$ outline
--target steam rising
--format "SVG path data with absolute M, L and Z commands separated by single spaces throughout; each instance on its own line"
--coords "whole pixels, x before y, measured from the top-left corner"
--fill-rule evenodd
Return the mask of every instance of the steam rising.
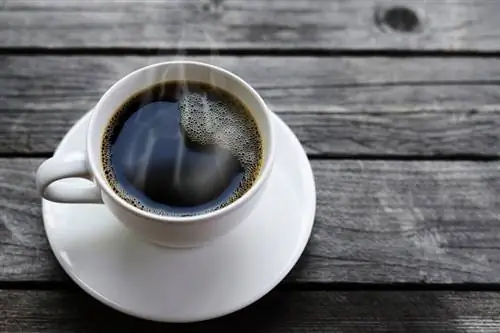
M 141 99 L 133 101 L 137 104 L 137 115 L 123 114 L 128 105 L 122 106 L 109 121 L 102 143 L 102 159 L 107 181 L 117 194 L 131 204 L 143 210 L 162 215 L 196 215 L 216 210 L 229 204 L 241 196 L 253 185 L 262 164 L 262 143 L 256 123 L 243 104 L 228 94 L 220 98 L 204 91 L 189 91 L 184 68 L 174 77 L 178 84 L 177 91 L 167 91 L 168 83 L 173 80 L 167 69 L 158 77 L 157 72 L 151 78 L 151 83 L 156 89 L 149 88 L 138 95 Z M 186 147 L 187 140 L 202 146 L 217 146 L 229 152 L 239 163 L 243 170 L 243 175 L 237 187 L 221 201 L 213 202 L 208 206 L 189 214 L 151 205 L 122 185 L 122 180 L 112 167 L 112 146 L 125 121 L 134 127 L 134 135 L 123 139 L 123 148 L 127 152 L 123 159 L 124 169 L 134 171 L 128 173 L 126 179 L 135 187 L 142 190 L 148 181 L 148 174 L 154 166 L 155 154 L 166 154 L 170 160 L 175 162 L 166 173 L 172 174 L 171 184 L 180 188 L 188 182 L 195 183 L 200 174 L 209 174 L 207 170 L 213 171 L 215 167 L 218 173 L 224 173 L 229 167 L 222 157 L 217 166 L 204 164 L 198 166 L 197 172 L 191 172 L 193 181 L 186 179 L 183 167 L 190 154 Z M 198 24 L 186 21 L 182 26 L 178 39 L 176 59 L 184 59 L 183 44 L 187 30 L 194 29 L 210 43 L 212 51 L 207 62 L 217 63 L 217 49 L 221 47 L 209 34 L 199 28 Z M 149 104 L 166 99 L 175 102 L 176 108 L 161 110 L 147 109 Z M 162 143 L 174 138 L 178 141 L 177 150 L 173 144 L 171 151 L 162 151 Z M 212 86 L 217 86 L 212 72 L 208 78 Z M 175 113 L 179 118 L 175 126 L 165 125 L 176 123 L 171 118 Z M 197 190 L 201 192 L 213 189 L 200 186 Z M 181 100 L 176 100 L 176 96 L 182 96 Z

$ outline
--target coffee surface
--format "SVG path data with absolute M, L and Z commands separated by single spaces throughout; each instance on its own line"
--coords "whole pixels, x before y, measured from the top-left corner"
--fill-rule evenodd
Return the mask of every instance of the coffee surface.
M 244 194 L 255 182 L 262 163 L 262 141 L 255 121 L 243 103 L 225 91 L 206 84 L 191 82 L 168 82 L 153 86 L 131 97 L 116 112 L 107 125 L 102 142 L 102 161 L 107 181 L 116 193 L 128 202 L 143 210 L 164 215 L 184 216 L 195 215 L 216 210 L 229 204 Z

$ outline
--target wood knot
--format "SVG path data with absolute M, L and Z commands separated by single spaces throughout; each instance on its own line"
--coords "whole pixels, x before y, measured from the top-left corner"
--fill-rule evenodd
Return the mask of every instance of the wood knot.
M 215 12 L 219 11 L 222 7 L 223 3 L 224 0 L 210 0 L 207 2 L 203 3 L 202 8 L 203 11 L 208 12 Z
M 416 13 L 411 9 L 405 7 L 401 7 L 393 7 L 382 9 L 377 9 L 375 13 L 375 22 L 378 26 L 382 27 L 386 26 L 393 30 L 407 33 L 416 31 L 420 26 L 420 21 Z

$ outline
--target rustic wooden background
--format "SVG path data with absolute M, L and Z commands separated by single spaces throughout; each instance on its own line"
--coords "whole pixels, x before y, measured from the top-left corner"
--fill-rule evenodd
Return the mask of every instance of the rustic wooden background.
M 500 2 L 492 0 L 179 0 L 0 0 L 0 332 L 111 332 L 119 321 L 131 332 L 199 332 L 211 329 L 256 332 L 465 332 L 500 332 L 500 61 Z M 242 311 L 210 322 L 185 325 L 159 324 L 136 319 L 111 310 L 78 289 L 60 269 L 48 245 L 42 223 L 40 200 L 34 188 L 34 172 L 43 159 L 50 157 L 57 143 L 74 122 L 93 106 L 105 90 L 118 78 L 144 65 L 175 58 L 197 59 L 223 66 L 248 80 L 297 135 L 310 157 L 317 183 L 318 204 L 314 230 L 304 255 L 285 281 L 266 297 Z

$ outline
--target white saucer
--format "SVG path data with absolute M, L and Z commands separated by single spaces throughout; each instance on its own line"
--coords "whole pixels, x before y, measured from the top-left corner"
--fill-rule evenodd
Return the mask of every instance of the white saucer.
M 227 235 L 204 247 L 192 249 L 168 249 L 149 244 L 140 240 L 111 215 L 103 205 L 77 204 L 60 204 L 43 200 L 43 216 L 46 233 L 55 256 L 68 275 L 83 289 L 98 300 L 124 313 L 151 320 L 171 322 L 186 322 L 210 319 L 236 311 L 254 302 L 266 294 L 284 278 L 294 265 L 303 251 L 311 233 L 315 214 L 316 196 L 313 174 L 306 154 L 294 134 L 278 117 L 274 115 L 277 140 L 276 162 L 267 188 L 258 207 L 241 225 Z M 89 118 L 88 113 L 69 131 L 56 150 L 56 155 L 76 150 L 83 150 L 85 146 L 85 132 Z M 77 186 L 81 179 L 63 180 Z

